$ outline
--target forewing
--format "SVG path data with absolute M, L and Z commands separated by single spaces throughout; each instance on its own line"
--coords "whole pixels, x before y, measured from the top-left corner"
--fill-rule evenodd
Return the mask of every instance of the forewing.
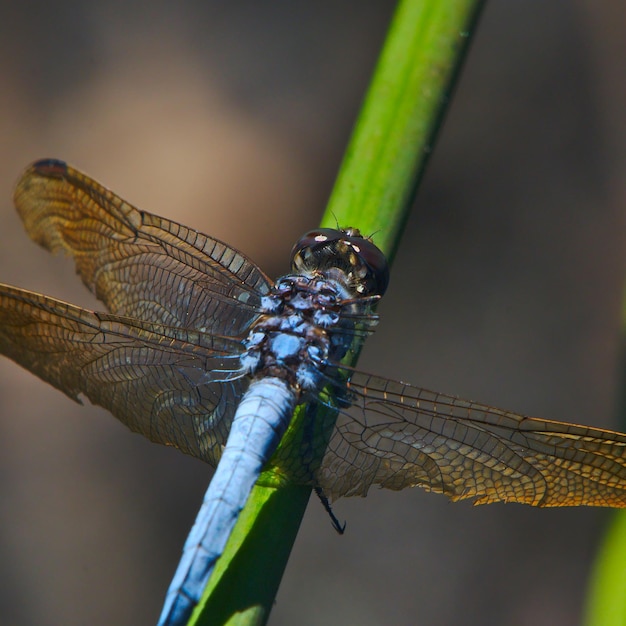
M 237 336 L 245 332 L 256 315 L 260 297 L 268 292 L 270 281 L 258 267 L 236 250 L 219 241 L 175 223 L 135 208 L 90 178 L 60 161 L 47 160 L 34 163 L 23 175 L 16 188 L 14 201 L 28 233 L 33 240 L 52 252 L 61 250 L 74 258 L 78 272 L 87 286 L 112 313 L 184 328 L 192 328 L 222 335 Z
M 227 370 L 239 368 L 240 343 L 234 340 L 107 314 L 95 313 L 42 295 L 0 284 L 0 352 L 18 363 L 75 400 L 83 393 L 93 403 L 104 407 L 131 429 L 158 443 L 175 446 L 184 452 L 215 465 L 225 444 L 237 403 L 247 384 L 247 379 L 231 380 Z
M 614 432 L 523 416 L 356 371 L 348 384 L 348 400 L 353 406 L 340 412 L 336 427 L 317 475 L 318 484 L 329 497 L 365 495 L 372 484 L 396 490 L 419 485 L 427 490 L 444 494 L 455 500 L 470 498 L 477 504 L 496 502 L 516 502 L 539 506 L 563 506 L 588 505 L 626 507 L 626 435 Z

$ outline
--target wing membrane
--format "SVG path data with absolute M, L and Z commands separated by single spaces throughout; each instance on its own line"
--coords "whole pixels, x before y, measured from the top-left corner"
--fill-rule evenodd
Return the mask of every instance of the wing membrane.
M 477 504 L 496 502 L 518 502 L 538 506 L 563 506 L 588 505 L 626 507 L 626 434 L 523 416 L 356 371 L 348 384 L 348 399 L 353 405 L 342 411 L 317 477 L 319 485 L 329 497 L 336 498 L 343 495 L 365 495 L 372 484 L 394 489 L 416 486 L 447 495 L 454 500 L 470 498 Z
M 131 429 L 158 443 L 175 446 L 184 452 L 216 465 L 227 437 L 238 400 L 248 384 L 247 379 L 230 380 L 225 371 L 238 368 L 241 345 L 233 339 L 106 314 L 96 313 L 38 294 L 0 284 L 0 352 L 12 359 L 76 401 L 82 393 L 93 403 L 104 407 Z
M 61 250 L 74 258 L 78 272 L 86 285 L 113 313 L 172 326 L 196 329 L 228 336 L 241 336 L 255 317 L 260 297 L 269 290 L 270 281 L 257 266 L 236 250 L 219 241 L 175 223 L 137 209 L 87 176 L 60 161 L 37 161 L 23 174 L 16 188 L 14 200 L 27 231 L 33 240 L 53 252 Z

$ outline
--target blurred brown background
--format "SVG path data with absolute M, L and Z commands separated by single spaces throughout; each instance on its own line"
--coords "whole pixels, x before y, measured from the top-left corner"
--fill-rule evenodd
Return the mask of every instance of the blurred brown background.
M 620 299 L 625 269 L 626 80 L 626 9 L 619 3 L 494 0 L 488 3 L 450 112 L 397 257 L 388 296 L 380 308 L 382 323 L 363 354 L 361 368 L 533 415 L 614 427 Z M 273 276 L 285 271 L 294 239 L 318 223 L 394 3 L 218 2 L 145 3 L 47 2 L 0 3 L 0 280 L 94 307 L 69 262 L 51 258 L 27 239 L 11 204 L 12 187 L 21 170 L 35 158 L 53 156 L 67 160 L 139 206 L 217 236 L 244 250 Z M 101 409 L 78 406 L 3 358 L 0 362 L 0 623 L 4 625 L 138 625 L 155 623 L 168 584 L 211 474 L 206 465 L 132 435 Z M 570 626 L 579 623 L 589 567 L 607 514 L 600 510 L 538 510 L 516 505 L 475 508 L 416 490 L 394 493 L 374 490 L 367 499 L 339 500 L 334 511 L 349 523 L 344 537 L 336 536 L 318 502 L 311 501 L 270 620 L 274 626 L 296 624 Z

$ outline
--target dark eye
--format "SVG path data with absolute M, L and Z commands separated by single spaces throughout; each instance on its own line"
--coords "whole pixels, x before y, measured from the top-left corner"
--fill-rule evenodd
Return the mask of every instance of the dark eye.
M 350 228 L 345 230 L 321 229 L 310 231 L 301 237 L 292 250 L 292 265 L 295 271 L 301 272 L 314 271 L 323 271 L 333 268 L 343 271 L 348 277 L 355 290 L 362 295 L 383 295 L 388 285 L 389 277 L 388 265 L 384 254 L 369 240 L 361 236 L 358 230 Z

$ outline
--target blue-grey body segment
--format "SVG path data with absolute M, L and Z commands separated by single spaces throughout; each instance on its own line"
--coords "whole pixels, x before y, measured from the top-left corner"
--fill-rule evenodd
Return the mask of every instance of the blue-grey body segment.
M 185 544 L 182 557 L 167 593 L 165 602 L 158 624 L 164 626 L 186 624 L 193 610 L 199 601 L 217 560 L 222 553 L 227 541 L 252 488 L 264 466 L 275 450 L 290 421 L 296 402 L 296 396 L 285 381 L 274 377 L 253 381 L 239 404 L 223 454 L 206 494 L 201 508 Z
M 245 350 L 240 356 L 240 367 L 235 376 L 251 375 L 252 381 L 236 412 L 225 448 L 199 514 L 184 547 L 182 558 L 166 596 L 159 626 L 180 626 L 185 624 L 199 601 L 217 559 L 221 556 L 229 536 L 256 480 L 277 446 L 288 425 L 296 405 L 302 401 L 303 393 L 315 397 L 323 385 L 325 365 L 335 363 L 343 357 L 353 341 L 354 320 L 348 316 L 343 320 L 339 313 L 325 317 L 326 327 L 320 327 L 319 309 L 346 306 L 351 313 L 360 309 L 353 301 L 345 280 L 327 278 L 315 272 L 304 271 L 300 274 L 285 276 L 279 279 L 269 294 L 262 299 L 261 313 L 243 344 Z
M 355 320 L 367 310 L 368 304 L 357 304 L 349 287 L 347 277 L 337 270 L 333 279 L 304 268 L 301 274 L 290 274 L 279 279 L 262 301 L 259 318 L 255 321 L 249 335 L 242 343 L 245 350 L 240 356 L 240 367 L 234 376 L 250 376 L 252 381 L 237 410 L 223 453 L 199 514 L 184 547 L 182 558 L 166 596 L 159 626 L 183 626 L 199 601 L 217 559 L 221 556 L 229 536 L 256 480 L 277 446 L 288 425 L 296 405 L 302 401 L 303 394 L 315 398 L 326 380 L 324 372 L 328 363 L 338 363 L 353 343 Z M 320 321 L 320 311 L 329 311 Z

